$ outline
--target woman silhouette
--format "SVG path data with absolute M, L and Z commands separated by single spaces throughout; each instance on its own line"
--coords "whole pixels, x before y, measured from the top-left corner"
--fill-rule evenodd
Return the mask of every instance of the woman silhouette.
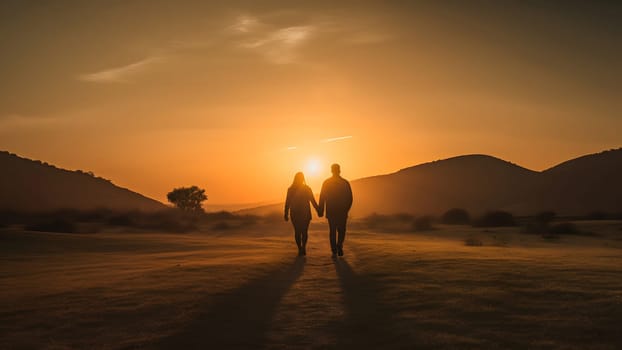
M 293 225 L 295 233 L 295 239 L 299 252 L 299 256 L 306 256 L 306 245 L 308 237 L 308 227 L 311 219 L 310 202 L 317 212 L 318 206 L 310 187 L 306 185 L 303 172 L 296 173 L 292 184 L 288 189 L 285 203 L 284 216 L 286 222 L 291 215 L 291 221 Z

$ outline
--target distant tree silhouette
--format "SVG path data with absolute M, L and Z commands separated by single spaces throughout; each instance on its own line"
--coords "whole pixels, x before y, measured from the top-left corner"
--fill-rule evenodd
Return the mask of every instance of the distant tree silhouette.
M 206 200 L 207 200 L 207 196 L 205 194 L 205 190 L 195 186 L 185 187 L 176 188 L 172 191 L 167 194 L 167 198 L 169 202 L 170 202 L 180 209 L 186 211 L 203 212 L 203 209 L 201 203 Z
M 551 227 L 550 225 L 556 217 L 556 213 L 552 211 L 544 211 L 537 214 L 532 218 L 526 222 L 522 232 L 527 233 L 532 233 L 545 234 L 549 232 Z
M 389 221 L 389 217 L 385 215 L 381 215 L 375 212 L 362 219 L 368 228 L 377 228 L 381 225 L 385 224 Z
M 543 225 L 543 226 L 547 226 L 555 219 L 556 215 L 556 213 L 552 211 L 545 211 L 538 213 L 534 218 L 537 223 Z
M 494 227 L 515 226 L 516 222 L 513 215 L 508 212 L 499 210 L 497 211 L 491 211 L 486 213 L 480 218 L 474 222 L 474 226 L 479 227 Z
M 606 212 L 602 211 L 591 211 L 585 218 L 585 219 L 590 220 L 605 220 L 612 219 L 615 217 L 614 216 Z
M 568 222 L 563 222 L 551 226 L 548 233 L 556 235 L 563 234 L 581 234 L 581 232 L 574 223 Z
M 445 224 L 452 225 L 458 225 L 469 224 L 471 220 L 469 214 L 466 210 L 458 208 L 453 208 L 444 213 L 441 218 L 441 222 Z
M 416 218 L 413 223 L 413 229 L 416 231 L 424 231 L 431 230 L 433 229 L 432 225 L 433 217 L 428 215 L 424 215 Z
M 77 231 L 76 224 L 69 219 L 62 217 L 57 218 L 50 218 L 42 219 L 38 222 L 28 225 L 25 228 L 30 231 L 48 232 L 69 233 L 73 233 Z

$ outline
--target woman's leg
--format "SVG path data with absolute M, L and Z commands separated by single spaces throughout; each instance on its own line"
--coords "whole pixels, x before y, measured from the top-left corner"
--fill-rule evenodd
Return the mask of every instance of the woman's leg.
M 308 222 L 307 220 L 301 228 L 301 236 L 302 246 L 304 250 L 306 247 L 307 242 L 308 238 L 308 229 L 310 221 L 310 219 Z
M 292 221 L 294 225 L 295 231 L 295 236 L 297 244 L 299 249 L 299 253 L 302 255 L 306 255 L 306 245 L 308 237 L 308 227 L 311 220 L 298 220 Z
M 294 226 L 294 231 L 295 241 L 299 250 L 301 249 L 302 244 L 301 240 L 302 236 L 300 232 L 300 229 L 298 224 L 296 221 L 292 220 L 293 228 Z

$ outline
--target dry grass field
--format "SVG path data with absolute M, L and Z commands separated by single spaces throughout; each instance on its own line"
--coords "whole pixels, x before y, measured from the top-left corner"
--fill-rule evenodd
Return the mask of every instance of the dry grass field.
M 385 348 L 423 349 L 427 348 L 618 349 L 622 344 L 622 222 L 579 222 L 580 229 L 594 233 L 590 236 L 574 235 L 550 237 L 520 233 L 519 228 L 487 229 L 447 225 L 422 233 L 388 233 L 377 230 L 352 229 L 347 238 L 345 258 L 331 259 L 324 225 L 314 223 L 306 258 L 297 258 L 290 226 L 283 224 L 259 225 L 248 228 L 185 234 L 103 232 L 96 234 L 64 234 L 0 230 L 0 349 L 153 349 L 338 348 L 342 349 Z

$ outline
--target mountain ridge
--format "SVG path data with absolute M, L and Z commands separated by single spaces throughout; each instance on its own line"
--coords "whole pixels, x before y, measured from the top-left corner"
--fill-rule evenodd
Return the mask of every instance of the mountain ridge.
M 389 214 L 395 213 L 428 214 L 437 215 L 453 207 L 460 207 L 476 213 L 492 210 L 507 210 L 519 215 L 530 215 L 545 210 L 552 210 L 564 215 L 584 215 L 594 211 L 622 212 L 622 147 L 577 157 L 560 163 L 542 171 L 535 171 L 493 156 L 482 154 L 467 154 L 428 162 L 404 168 L 392 173 L 376 175 L 357 179 L 351 181 L 355 199 L 352 211 L 352 216 L 364 216 L 372 213 Z M 119 210 L 137 210 L 150 211 L 168 208 L 164 204 L 133 191 L 115 185 L 110 181 L 79 170 L 73 171 L 59 168 L 41 161 L 27 159 L 5 151 L 0 151 L 0 165 L 4 170 L 0 175 L 0 209 L 37 211 L 61 209 L 86 209 L 107 208 Z M 282 210 L 282 202 L 253 208 L 241 209 L 235 212 L 247 214 L 264 214 Z
M 618 148 L 573 158 L 541 171 L 535 171 L 493 156 L 482 154 L 468 154 L 427 162 L 404 168 L 394 172 L 356 179 L 351 181 L 355 199 L 351 214 L 356 217 L 368 215 L 372 213 L 389 214 L 405 212 L 417 215 L 426 214 L 439 215 L 453 207 L 462 207 L 476 214 L 490 210 L 508 210 L 520 215 L 531 215 L 543 210 L 553 210 L 562 215 L 585 215 L 593 211 L 603 211 L 622 212 L 622 201 L 615 199 L 622 198 L 622 185 L 616 183 L 616 178 L 622 178 L 622 148 Z M 282 203 L 240 210 L 246 214 L 258 213 L 263 214 L 282 210 Z M 584 170 L 573 170 L 580 163 L 586 163 L 599 171 L 592 173 Z M 604 184 L 590 179 L 591 186 L 582 186 L 576 183 L 593 177 L 606 180 Z M 595 160 L 601 166 L 593 166 Z M 581 172 L 579 177 L 573 172 Z M 568 167 L 570 173 L 564 173 Z
M 115 185 L 109 180 L 96 176 L 92 173 L 79 170 L 74 171 L 60 168 L 45 162 L 25 158 L 6 151 L 0 151 L 0 166 L 3 170 L 0 174 L 0 209 L 7 210 L 30 211 L 49 211 L 63 209 L 71 209 L 86 210 L 106 208 L 107 209 L 127 211 L 131 210 L 152 211 L 162 210 L 168 207 L 162 203 L 147 197 L 137 192 Z

